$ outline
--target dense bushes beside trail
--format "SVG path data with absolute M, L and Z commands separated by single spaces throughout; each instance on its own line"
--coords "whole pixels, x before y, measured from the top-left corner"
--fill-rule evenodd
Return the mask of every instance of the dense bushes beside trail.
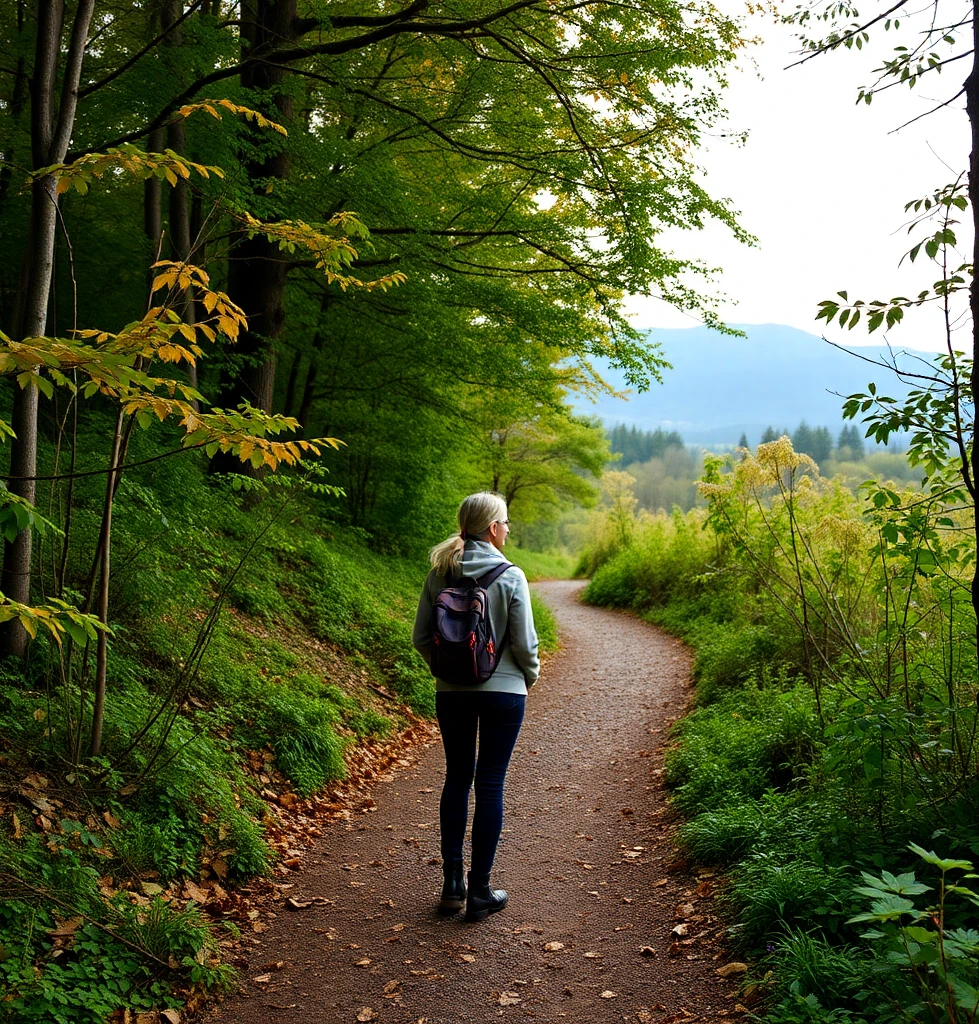
M 979 995 L 979 933 L 973 931 L 978 904 L 960 875 L 979 860 L 979 753 L 977 738 L 975 620 L 969 600 L 968 513 L 919 500 L 906 503 L 891 487 L 869 487 L 866 500 L 819 476 L 816 466 L 783 438 L 735 461 L 709 460 L 702 489 L 709 507 L 684 514 L 636 515 L 626 488 L 592 518 L 590 543 L 578 567 L 593 574 L 584 598 L 598 604 L 630 608 L 687 639 L 695 651 L 696 708 L 677 726 L 665 773 L 685 820 L 678 837 L 692 858 L 726 868 L 731 940 L 755 964 L 749 977 L 762 982 L 764 1017 L 773 1024 L 973 1020 Z M 942 886 L 946 875 L 960 888 Z

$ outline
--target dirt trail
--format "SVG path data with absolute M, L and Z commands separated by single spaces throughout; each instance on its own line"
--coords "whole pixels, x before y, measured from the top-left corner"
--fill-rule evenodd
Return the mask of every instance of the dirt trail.
M 492 881 L 510 891 L 509 908 L 477 925 L 437 917 L 438 802 L 443 758 L 438 744 L 422 751 L 415 765 L 374 791 L 377 812 L 329 826 L 287 895 L 301 901 L 320 896 L 331 901 L 294 912 L 280 908 L 270 929 L 254 940 L 239 993 L 208 1012 L 208 1024 L 327 1024 L 374 1020 L 382 1024 L 457 1024 L 495 1020 L 668 1022 L 728 1020 L 735 1015 L 736 976 L 726 980 L 716 972 L 724 962 L 711 940 L 720 927 L 713 917 L 711 877 L 691 874 L 675 861 L 660 778 L 662 741 L 688 699 L 689 658 L 681 643 L 628 615 L 583 606 L 575 599 L 581 583 L 558 581 L 536 585 L 558 616 L 563 644 L 529 698 L 527 716 L 508 775 L 504 832 Z M 687 934 L 672 934 L 679 921 Z

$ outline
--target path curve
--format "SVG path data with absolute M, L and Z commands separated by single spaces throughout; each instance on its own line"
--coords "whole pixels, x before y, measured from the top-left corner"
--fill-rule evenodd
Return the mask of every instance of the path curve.
M 710 873 L 692 874 L 676 860 L 661 781 L 661 744 L 688 702 L 690 658 L 680 641 L 627 614 L 585 606 L 577 600 L 581 582 L 552 580 L 535 586 L 559 618 L 563 649 L 547 661 L 541 681 L 533 691 L 507 782 L 505 824 L 493 882 L 510 890 L 509 908 L 479 924 L 465 924 L 460 916 L 441 920 L 434 912 L 439 884 L 438 803 L 443 757 L 437 743 L 422 752 L 412 767 L 373 792 L 377 810 L 359 820 L 328 825 L 288 894 L 300 902 L 319 896 L 331 901 L 292 912 L 281 907 L 268 931 L 253 939 L 239 992 L 208 1012 L 209 1024 L 328 1024 L 375 1020 L 381 1024 L 458 1024 L 487 1021 L 629 1021 L 647 1024 L 732 1018 L 737 977 L 721 978 Z

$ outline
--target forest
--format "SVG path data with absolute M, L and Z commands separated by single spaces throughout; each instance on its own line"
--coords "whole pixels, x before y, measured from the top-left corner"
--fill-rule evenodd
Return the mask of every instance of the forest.
M 695 650 L 696 710 L 676 728 L 666 769 L 684 857 L 730 874 L 724 905 L 732 947 L 751 962 L 756 1007 L 771 1021 L 975 1021 L 979 1015 L 979 934 L 974 932 L 977 766 L 973 362 L 948 348 L 904 401 L 875 386 L 845 400 L 843 433 L 803 424 L 725 457 L 689 450 L 677 431 L 631 432 L 573 412 L 567 396 L 611 392 L 595 365 L 609 362 L 639 391 L 668 380 L 668 360 L 626 314 L 627 296 L 651 296 L 719 330 L 717 271 L 696 240 L 709 223 L 752 245 L 730 201 L 703 186 L 696 149 L 723 121 L 726 77 L 750 39 L 745 21 L 704 2 L 582 2 L 229 0 L 0 0 L 0 534 L 0 1020 L 60 1024 L 181 1019 L 235 984 L 234 943 L 265 928 L 247 895 L 288 875 L 299 842 L 296 807 L 348 816 L 360 776 L 375 777 L 432 726 L 434 685 L 410 638 L 428 547 L 451 533 L 458 501 L 473 490 L 499 491 L 513 516 L 514 559 L 531 578 L 588 577 L 586 601 L 629 609 L 683 637 Z M 964 301 L 973 266 L 956 260 L 955 217 L 976 205 L 963 178 L 918 203 L 912 259 L 931 260 L 940 278 L 929 294 L 866 302 L 840 294 L 814 311 L 841 327 L 894 328 L 916 306 Z M 797 22 L 814 54 L 862 39 L 835 7 Z M 899 82 L 942 66 L 913 50 L 884 69 Z M 542 650 L 560 645 L 554 616 L 535 598 Z M 957 27 L 927 40 L 955 48 Z M 901 437 L 908 453 L 873 450 Z

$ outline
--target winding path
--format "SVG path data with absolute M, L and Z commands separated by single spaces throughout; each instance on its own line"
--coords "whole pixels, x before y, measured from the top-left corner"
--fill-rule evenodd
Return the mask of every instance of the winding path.
M 509 908 L 477 925 L 437 917 L 438 800 L 442 761 L 438 744 L 423 750 L 412 766 L 374 790 L 376 812 L 326 826 L 289 895 L 300 902 L 322 898 L 302 911 L 279 910 L 269 930 L 254 938 L 239 992 L 208 1012 L 209 1024 L 328 1024 L 375 1020 L 381 1024 L 458 1024 L 487 1021 L 612 1022 L 720 1021 L 735 1018 L 736 977 L 722 978 L 709 873 L 691 874 L 673 851 L 661 782 L 661 744 L 688 701 L 689 658 L 681 643 L 634 617 L 579 604 L 579 582 L 555 581 L 535 585 L 559 619 L 563 643 L 528 700 L 528 713 L 507 779 L 506 819 L 493 882 L 510 890 Z

